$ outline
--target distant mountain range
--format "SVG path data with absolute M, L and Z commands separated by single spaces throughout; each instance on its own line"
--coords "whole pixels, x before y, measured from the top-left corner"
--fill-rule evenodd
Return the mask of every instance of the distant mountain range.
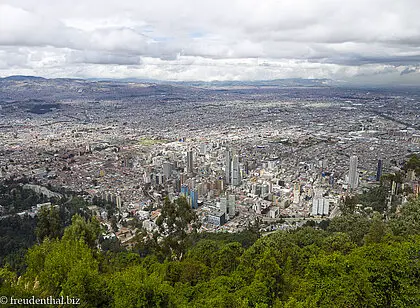
M 0 79 L 9 80 L 19 81 L 26 80 L 45 80 L 46 78 L 34 76 L 17 75 L 13 75 L 11 76 L 10 76 L 2 78 Z
M 218 80 L 206 82 L 207 81 L 166 81 L 151 79 L 127 78 L 120 79 L 100 78 L 90 78 L 86 79 L 76 78 L 46 78 L 35 76 L 14 75 L 3 78 L 0 78 L 0 80 L 19 81 L 40 81 L 53 80 L 57 81 L 61 80 L 66 81 L 77 80 L 81 81 L 83 80 L 93 82 L 105 82 L 128 83 L 147 83 L 160 84 L 179 85 L 208 88 L 215 87 L 324 87 L 333 86 L 338 83 L 330 79 L 310 79 L 296 78 L 284 79 L 266 80 L 244 81 L 218 81 Z

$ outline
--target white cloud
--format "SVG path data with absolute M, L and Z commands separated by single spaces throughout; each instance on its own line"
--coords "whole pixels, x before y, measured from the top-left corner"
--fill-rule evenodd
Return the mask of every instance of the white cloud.
M 420 2 L 413 0 L 392 1 L 388 0 L 354 1 L 324 0 L 296 0 L 280 1 L 236 0 L 226 1 L 164 0 L 146 1 L 126 0 L 122 1 L 90 0 L 61 1 L 45 0 L 2 0 L 0 7 L 0 75 L 30 73 L 48 76 L 99 77 L 131 77 L 186 80 L 261 79 L 296 77 L 345 79 L 350 80 L 369 79 L 379 81 L 413 82 L 419 76 L 416 68 L 420 61 L 420 20 L 416 16 L 420 8 Z

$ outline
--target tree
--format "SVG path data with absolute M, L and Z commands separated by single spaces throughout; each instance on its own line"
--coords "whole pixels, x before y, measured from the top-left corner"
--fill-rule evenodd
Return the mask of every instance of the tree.
M 183 197 L 178 198 L 175 202 L 170 202 L 169 198 L 166 197 L 161 212 L 161 214 L 156 221 L 156 223 L 159 229 L 159 236 L 161 239 L 160 246 L 164 255 L 168 256 L 173 259 L 182 259 L 182 258 L 186 251 L 187 245 L 188 233 L 195 233 L 198 227 L 198 220 L 196 214 L 188 204 L 187 200 Z
M 335 232 L 329 236 L 324 239 L 324 242 L 322 246 L 324 251 L 333 253 L 337 251 L 343 253 L 341 254 L 346 254 L 350 253 L 353 249 L 357 247 L 355 243 L 351 240 L 350 236 L 346 233 L 339 232 Z
M 350 215 L 345 215 L 338 217 L 333 218 L 330 223 L 327 230 L 331 232 L 340 232 L 347 233 L 350 237 L 353 242 L 359 245 L 361 245 L 363 241 L 363 238 L 368 231 L 370 223 L 367 217 L 357 214 L 352 214 Z
M 418 155 L 412 155 L 408 161 L 404 164 L 403 169 L 403 170 L 407 171 L 410 170 L 414 170 L 417 176 L 420 176 L 420 156 Z
M 24 283 L 34 289 L 38 283 L 41 291 L 46 295 L 50 295 L 54 297 L 63 296 L 67 296 L 79 298 L 84 305 L 88 307 L 98 307 L 105 299 L 102 294 L 103 285 L 98 269 L 98 262 L 94 259 L 92 251 L 82 240 L 76 241 L 63 239 L 51 241 L 47 239 L 41 244 L 35 246 L 28 251 L 27 258 L 27 270 L 23 278 Z
M 304 307 L 375 307 L 375 300 L 372 294 L 372 289 L 367 270 L 363 265 L 362 260 L 346 257 L 337 252 L 329 255 L 322 255 L 311 260 L 306 271 L 305 281 L 307 285 L 307 290 L 301 295 L 302 299 L 305 303 Z
M 165 262 L 166 267 L 165 272 L 165 281 L 167 281 L 173 286 L 179 282 L 188 284 L 193 286 L 200 282 L 208 281 L 210 275 L 210 271 L 208 267 L 202 263 L 198 261 L 190 259 L 185 259 L 187 260 L 179 261 Z
M 252 224 L 249 220 L 248 223 L 246 231 L 250 232 L 256 235 L 258 239 L 261 235 L 260 230 L 261 223 L 262 221 L 259 217 L 255 217 L 257 218 L 255 219 Z
M 358 198 L 359 202 L 365 206 L 368 206 L 373 208 L 373 210 L 383 213 L 387 208 L 387 204 L 388 188 L 384 187 L 386 186 L 381 186 L 383 185 L 373 188 L 366 192 L 362 192 L 364 193 L 360 195 L 358 195 Z
M 96 217 L 92 217 L 89 221 L 77 214 L 72 217 L 72 224 L 64 230 L 63 240 L 71 240 L 76 241 L 83 240 L 90 248 L 94 248 L 97 246 L 99 237 L 101 233 L 101 227 L 99 222 Z
M 213 263 L 215 254 L 219 250 L 220 246 L 220 245 L 217 241 L 213 240 L 203 239 L 198 242 L 195 246 L 190 249 L 189 250 L 187 256 L 190 260 L 191 259 L 199 261 L 207 266 L 211 267 Z
M 232 242 L 234 243 L 229 243 L 224 245 L 220 250 L 213 254 L 213 259 L 212 266 L 213 276 L 227 275 L 234 271 L 239 264 L 240 259 L 239 259 L 243 252 L 243 249 L 240 243 Z
M 156 274 L 148 275 L 145 269 L 140 266 L 134 266 L 112 275 L 108 281 L 108 285 L 112 295 L 114 307 L 176 307 L 175 302 L 175 297 L 173 289 L 167 282 L 163 281 L 162 277 Z
M 279 296 L 284 287 L 284 279 L 282 271 L 271 250 L 267 249 L 264 253 L 257 266 L 257 269 L 253 283 L 258 282 L 265 286 L 267 289 L 268 293 L 266 297 L 270 297 L 262 302 L 272 304 L 274 296 Z
M 53 239 L 61 237 L 61 225 L 59 211 L 57 208 L 51 205 L 52 206 L 43 206 L 38 213 L 38 220 L 36 230 L 36 234 L 38 242 L 42 242 L 46 238 Z
M 370 225 L 368 233 L 367 233 L 364 238 L 364 242 L 367 244 L 376 243 L 380 243 L 387 233 L 387 227 L 380 214 L 376 213 L 373 217 Z
M 420 234 L 420 199 L 410 201 L 408 204 L 403 205 L 399 214 L 395 214 L 393 218 L 390 223 L 392 230 L 395 235 L 402 235 L 400 236 L 409 235 Z

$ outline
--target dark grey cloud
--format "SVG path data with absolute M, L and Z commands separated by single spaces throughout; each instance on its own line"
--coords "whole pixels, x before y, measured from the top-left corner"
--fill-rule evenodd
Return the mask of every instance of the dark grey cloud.
M 93 51 L 73 51 L 68 54 L 67 58 L 67 62 L 71 64 L 78 63 L 102 64 L 131 65 L 137 65 L 141 64 L 141 57 L 137 56 L 123 55 L 112 53 Z
M 409 74 L 416 73 L 419 71 L 418 68 L 419 67 L 406 67 L 400 74 L 401 76 Z

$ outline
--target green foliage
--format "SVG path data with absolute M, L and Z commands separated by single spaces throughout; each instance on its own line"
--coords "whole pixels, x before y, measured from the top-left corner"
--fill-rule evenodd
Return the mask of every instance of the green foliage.
M 94 217 L 88 221 L 79 215 L 75 214 L 72 218 L 72 224 L 64 230 L 63 240 L 68 240 L 77 241 L 81 240 L 85 242 L 91 249 L 97 246 L 100 233 L 101 233 L 101 229 L 99 221 Z
M 219 249 L 220 249 L 221 243 L 213 240 L 201 240 L 193 247 L 188 251 L 187 258 L 199 261 L 207 266 L 211 267 L 213 263 L 215 258 L 214 256 Z
M 16 215 L 17 216 L 11 216 L 0 220 L 0 266 L 7 264 L 11 265 L 14 270 L 20 272 L 24 269 L 24 265 L 22 263 L 22 255 L 24 255 L 27 249 L 34 245 L 36 241 L 36 237 L 34 232 L 36 225 L 36 219 L 29 216 L 25 216 L 21 217 Z
M 395 235 L 399 235 L 404 236 L 409 235 L 420 234 L 420 199 L 416 199 L 418 200 L 413 200 L 403 206 L 402 207 L 400 213 L 395 214 L 393 218 L 390 223 L 392 231 Z
M 212 267 L 212 272 L 214 277 L 222 275 L 227 275 L 234 271 L 239 264 L 239 259 L 243 252 L 242 246 L 238 243 L 233 242 L 225 245 L 223 247 L 213 254 Z
M 111 276 L 108 282 L 112 298 L 112 306 L 124 308 L 133 307 L 175 307 L 175 298 L 173 290 L 168 283 L 164 281 L 162 277 L 157 274 L 149 275 L 147 274 L 146 270 L 141 267 L 130 267 L 124 271 Z
M 325 238 L 322 246 L 323 250 L 327 252 L 328 253 L 339 252 L 345 255 L 346 254 L 350 253 L 353 249 L 357 247 L 357 245 L 352 241 L 350 236 L 346 233 L 338 232 L 336 232 Z
M 156 223 L 159 228 L 159 236 L 161 240 L 160 245 L 162 255 L 175 259 L 181 259 L 186 251 L 188 239 L 188 232 L 196 232 L 198 225 L 198 220 L 195 213 L 188 204 L 186 199 L 184 197 L 180 197 L 174 202 L 170 202 L 168 198 L 165 199 L 163 206 L 161 210 L 161 214 L 156 221 Z
M 358 204 L 358 200 L 357 196 L 347 196 L 342 204 L 340 204 L 340 209 L 344 216 L 345 215 L 351 215 L 355 213 L 356 209 L 356 205 Z
M 416 174 L 416 176 L 420 176 L 420 155 L 412 155 L 408 161 L 404 164 L 403 169 L 406 171 L 410 170 L 414 170 Z
M 250 230 L 246 230 L 239 232 L 235 233 L 223 232 L 214 233 L 210 232 L 194 233 L 190 235 L 190 239 L 193 244 L 205 240 L 210 240 L 218 242 L 239 242 L 244 248 L 248 248 L 254 244 L 260 236 L 258 234 Z
M 308 282 L 307 294 L 309 295 L 304 301 L 307 307 L 368 307 L 373 306 L 374 302 L 371 293 L 371 285 L 369 282 L 366 270 L 362 268 L 353 260 L 344 256 L 337 252 L 330 255 L 324 255 L 314 259 L 309 263 L 305 277 Z
M 135 252 L 124 252 L 100 251 L 97 241 L 100 230 L 98 222 L 75 215 L 70 226 L 66 228 L 61 239 L 46 238 L 42 243 L 34 246 L 27 252 L 25 266 L 21 267 L 24 273 L 19 279 L 15 269 L 7 265 L 0 269 L 0 294 L 27 297 L 68 296 L 80 298 L 83 307 L 296 307 L 420 307 L 420 200 L 413 201 L 403 206 L 398 214 L 385 221 L 381 214 L 376 213 L 371 218 L 353 214 L 332 219 L 325 231 L 307 226 L 293 231 L 278 231 L 257 240 L 248 247 L 235 239 L 242 239 L 242 235 L 232 236 L 226 234 L 197 236 L 189 234 L 194 223 L 194 216 L 188 216 L 189 210 L 181 199 L 179 204 L 167 203 L 162 215 L 160 226 L 173 224 L 168 233 L 176 240 L 167 242 L 164 236 L 165 228 L 151 240 L 155 246 L 145 257 Z M 182 253 L 177 257 L 161 258 L 164 251 L 168 253 Z M 187 215 L 187 219 L 183 221 L 176 212 Z
M 361 194 L 356 195 L 347 197 L 341 207 L 341 210 L 345 216 L 346 215 L 354 214 L 356 211 L 356 205 L 360 204 L 364 207 L 371 207 L 375 211 L 382 213 L 386 211 L 387 207 L 387 198 L 391 183 L 395 176 L 388 175 L 393 178 L 389 181 L 385 181 L 386 176 L 383 180 L 382 185 L 370 189 L 365 191 Z
M 193 260 L 186 260 L 182 262 L 178 261 L 170 262 L 166 263 L 165 281 L 168 281 L 173 287 L 176 283 L 180 283 L 187 284 L 193 286 L 201 282 L 207 281 L 210 277 L 210 268 L 200 262 Z
M 103 297 L 100 295 L 102 287 L 101 277 L 99 276 L 98 263 L 94 258 L 91 249 L 81 240 L 77 241 L 69 240 L 56 240 L 50 241 L 48 239 L 41 244 L 30 249 L 27 255 L 27 263 L 28 267 L 23 279 L 30 285 L 34 285 L 38 280 L 40 288 L 47 294 L 55 297 L 62 296 L 68 296 L 80 298 L 82 302 L 89 303 L 92 308 L 101 302 Z
M 379 186 L 366 191 L 365 190 L 362 194 L 358 195 L 358 202 L 366 207 L 372 207 L 373 210 L 382 213 L 386 210 L 387 206 L 387 204 L 388 188 L 384 186 Z
M 355 258 L 359 267 L 364 268 L 372 289 L 371 293 L 376 307 L 416 307 L 420 306 L 420 284 L 418 279 L 420 271 L 419 261 L 420 257 L 419 253 L 420 249 L 419 242 L 419 237 L 402 243 L 392 241 L 381 244 L 368 245 L 354 251 L 351 257 Z
M 332 219 L 327 229 L 328 231 L 333 232 L 343 232 L 349 235 L 352 241 L 360 246 L 363 242 L 363 239 L 365 235 L 369 230 L 370 223 L 368 218 L 358 214 L 352 214 L 350 215 L 345 215 Z
M 55 206 L 51 205 L 52 206 L 43 206 L 38 213 L 38 218 L 36 230 L 35 230 L 38 241 L 41 242 L 46 238 L 53 239 L 59 238 L 61 235 L 61 225 L 60 221 L 59 210 Z
M 378 243 L 382 241 L 387 234 L 388 233 L 387 226 L 380 215 L 376 214 L 372 219 L 370 223 L 369 231 L 367 233 L 364 238 L 364 242 L 367 244 L 374 243 Z
M 0 205 L 4 207 L 5 213 L 3 214 L 15 214 L 29 209 L 33 206 L 35 206 L 40 203 L 44 203 L 50 201 L 47 197 L 41 194 L 38 194 L 33 191 L 29 189 L 24 189 L 22 184 L 14 182 L 7 185 L 0 184 Z
M 5 214 L 0 221 L 0 266 L 8 264 L 16 271 L 20 274 L 24 271 L 25 266 L 23 257 L 27 249 L 34 245 L 37 240 L 39 244 L 46 238 L 58 238 L 63 234 L 65 226 L 71 224 L 71 217 L 75 214 L 79 213 L 87 217 L 89 216 L 86 210 L 87 202 L 82 198 L 77 197 L 50 199 L 29 189 L 23 189 L 23 186 L 15 181 L 10 180 L 7 185 L 0 185 L 0 205 L 4 206 Z M 16 215 L 12 213 L 30 209 L 40 203 L 46 202 L 50 201 L 54 204 L 58 204 L 60 207 L 42 207 L 37 216 L 33 217 L 26 215 Z

